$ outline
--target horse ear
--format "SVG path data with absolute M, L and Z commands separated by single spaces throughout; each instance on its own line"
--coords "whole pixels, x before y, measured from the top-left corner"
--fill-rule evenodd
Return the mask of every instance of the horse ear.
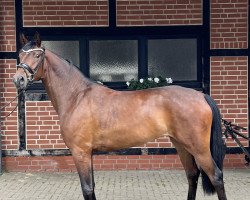
M 34 36 L 34 38 L 33 38 L 36 43 L 36 46 L 39 47 L 41 46 L 41 42 L 40 35 L 37 31 Z
M 20 35 L 20 42 L 23 47 L 26 43 L 28 43 L 28 39 L 26 37 L 22 32 Z

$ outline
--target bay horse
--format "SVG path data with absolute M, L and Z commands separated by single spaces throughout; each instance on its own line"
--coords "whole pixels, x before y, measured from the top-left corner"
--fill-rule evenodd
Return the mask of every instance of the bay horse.
M 209 96 L 195 90 L 176 86 L 171 86 L 135 91 L 116 91 L 88 79 L 73 65 L 54 53 L 42 47 L 38 32 L 30 42 L 22 33 L 20 37 L 22 44 L 22 48 L 19 53 L 20 63 L 17 67 L 17 71 L 13 78 L 14 83 L 18 89 L 24 90 L 35 81 L 41 80 L 59 117 L 62 137 L 72 154 L 80 179 L 83 196 L 85 200 L 95 200 L 93 167 L 92 156 L 93 151 L 112 151 L 140 145 L 167 134 L 175 146 L 185 170 L 189 186 L 187 200 L 193 200 L 196 196 L 197 184 L 200 173 L 202 174 L 203 189 L 206 194 L 212 194 L 216 192 L 219 200 L 226 200 L 222 171 L 224 155 L 224 143 L 222 137 L 220 112 L 214 100 Z

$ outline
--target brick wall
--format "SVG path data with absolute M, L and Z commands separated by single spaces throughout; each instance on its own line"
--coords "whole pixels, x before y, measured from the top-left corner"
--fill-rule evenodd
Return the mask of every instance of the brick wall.
M 60 129 L 58 116 L 53 107 L 52 106 L 50 101 L 27 101 L 26 104 L 26 122 L 27 144 L 27 149 L 63 149 L 67 148 L 64 143 L 60 133 Z
M 0 0 L 0 52 L 7 52 L 16 51 L 15 34 L 15 15 L 14 0 Z
M 94 170 L 160 170 L 183 169 L 182 165 L 178 156 L 179 155 L 143 155 L 139 156 L 135 155 L 125 156 L 103 155 L 94 156 L 93 161 Z M 21 172 L 71 172 L 75 172 L 76 170 L 72 157 L 73 156 L 45 156 L 43 157 L 5 157 L 4 162 L 5 170 L 9 172 L 14 172 L 12 171 Z M 238 154 L 232 155 L 226 155 L 224 162 L 224 168 L 230 169 L 241 168 L 246 168 L 243 154 Z
M 162 137 L 161 137 L 152 141 L 149 142 L 144 145 L 143 147 L 152 148 L 172 148 L 174 147 L 170 140 L 168 136 L 164 136 Z
M 248 77 L 247 79 L 248 71 L 248 57 L 211 57 L 211 94 L 218 104 L 220 108 L 223 117 L 228 120 L 239 125 L 244 127 L 248 127 Z M 234 141 L 228 140 L 228 146 L 232 146 L 236 145 Z M 248 145 L 245 140 L 244 143 L 247 147 Z
M 248 0 L 211 0 L 211 48 L 214 49 L 243 48 L 247 48 L 248 34 Z
M 237 124 L 244 127 L 248 127 L 248 57 L 236 57 L 211 57 L 211 94 L 217 102 L 221 110 L 222 117 Z M 211 38 L 210 49 L 239 49 L 248 48 L 248 0 L 211 0 L 211 33 L 210 31 Z M 227 142 L 227 146 L 237 146 L 237 144 L 230 138 Z M 247 147 L 249 143 L 245 140 L 240 141 Z M 248 135 L 247 131 L 242 132 Z
M 17 95 L 16 90 L 12 81 L 12 78 L 15 73 L 16 69 L 16 60 L 10 60 L 0 59 L 0 107 L 4 106 L 5 105 L 13 99 L 14 99 L 16 95 Z M 11 116 L 1 121 L 2 146 L 2 149 L 7 150 L 13 150 L 18 149 L 18 137 L 17 118 L 17 114 L 15 111 Z M 15 107 L 17 102 L 15 100 L 11 105 L 11 106 L 12 107 L 8 106 L 1 112 L 1 117 L 5 116 Z
M 93 157 L 93 165 L 95 170 L 125 170 L 123 169 L 132 170 L 146 170 L 153 169 L 151 170 L 164 169 L 181 169 L 183 168 L 178 155 L 158 155 L 154 156 L 150 155 L 143 155 L 139 156 L 135 155 L 124 156 L 108 155 L 97 155 Z M 45 171 L 49 172 L 51 171 L 55 172 L 58 171 L 63 172 L 67 172 L 76 171 L 72 156 L 46 156 L 44 157 L 19 157 L 5 158 L 6 168 L 9 171 L 23 171 L 27 172 L 34 171 Z
M 145 0 L 141 1 L 135 0 L 117 0 L 117 26 L 150 26 L 173 25 L 202 25 L 202 0 L 175 0 L 177 1 L 169 0 Z
M 34 0 L 23 0 L 23 25 L 26 27 L 39 26 L 37 27 L 46 26 L 91 26 L 108 26 L 108 0 L 95 0 L 89 1 L 85 0 L 83 1 L 77 0 L 79 1 L 65 0 L 60 1 L 38 0 L 40 1 Z

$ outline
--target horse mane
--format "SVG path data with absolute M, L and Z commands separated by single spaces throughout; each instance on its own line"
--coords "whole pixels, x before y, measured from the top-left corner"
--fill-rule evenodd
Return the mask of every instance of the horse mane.
M 69 67 L 71 69 L 75 69 L 83 79 L 87 80 L 87 82 L 91 83 L 95 83 L 95 81 L 93 81 L 89 78 L 85 76 L 78 66 L 75 65 L 71 59 L 66 59 L 64 58 L 60 55 L 51 50 L 48 50 L 61 60 L 65 62 Z

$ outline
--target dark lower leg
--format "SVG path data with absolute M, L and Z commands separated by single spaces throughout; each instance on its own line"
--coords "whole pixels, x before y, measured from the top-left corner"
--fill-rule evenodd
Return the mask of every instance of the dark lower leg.
M 212 182 L 214 186 L 217 193 L 218 197 L 219 200 L 227 200 L 226 194 L 225 191 L 223 179 L 223 174 L 221 170 L 217 167 L 216 166 L 215 171 L 214 181 Z
M 83 178 L 81 174 L 79 174 L 80 178 L 81 186 L 83 195 L 85 200 L 96 200 L 95 192 L 94 191 L 94 187 L 92 183 L 91 184 L 91 180 L 86 179 L 86 177 Z
M 223 175 L 222 171 L 218 168 L 216 164 L 212 158 L 211 155 L 200 155 L 196 157 L 196 159 L 203 170 L 206 173 L 210 180 L 212 184 L 212 185 L 217 193 L 218 197 L 219 200 L 227 200 L 227 199 L 225 191 L 223 179 Z
M 92 154 L 87 151 L 80 150 L 76 151 L 72 151 L 73 156 L 76 166 L 80 179 L 83 196 L 85 200 L 96 200 L 96 198 L 94 190 L 94 179 L 92 163 Z
M 187 200 L 195 200 L 196 196 L 196 195 L 198 180 L 200 172 L 197 168 L 197 171 L 195 173 L 191 173 L 187 174 L 188 182 L 189 183 L 188 196 Z
M 171 138 L 171 140 L 175 146 L 179 155 L 181 161 L 185 170 L 188 181 L 189 187 L 188 191 L 188 195 L 187 199 L 190 200 L 195 200 L 196 196 L 197 186 L 198 180 L 200 173 L 200 171 L 197 166 L 194 158 L 184 147 L 184 146 L 177 142 L 175 139 Z

